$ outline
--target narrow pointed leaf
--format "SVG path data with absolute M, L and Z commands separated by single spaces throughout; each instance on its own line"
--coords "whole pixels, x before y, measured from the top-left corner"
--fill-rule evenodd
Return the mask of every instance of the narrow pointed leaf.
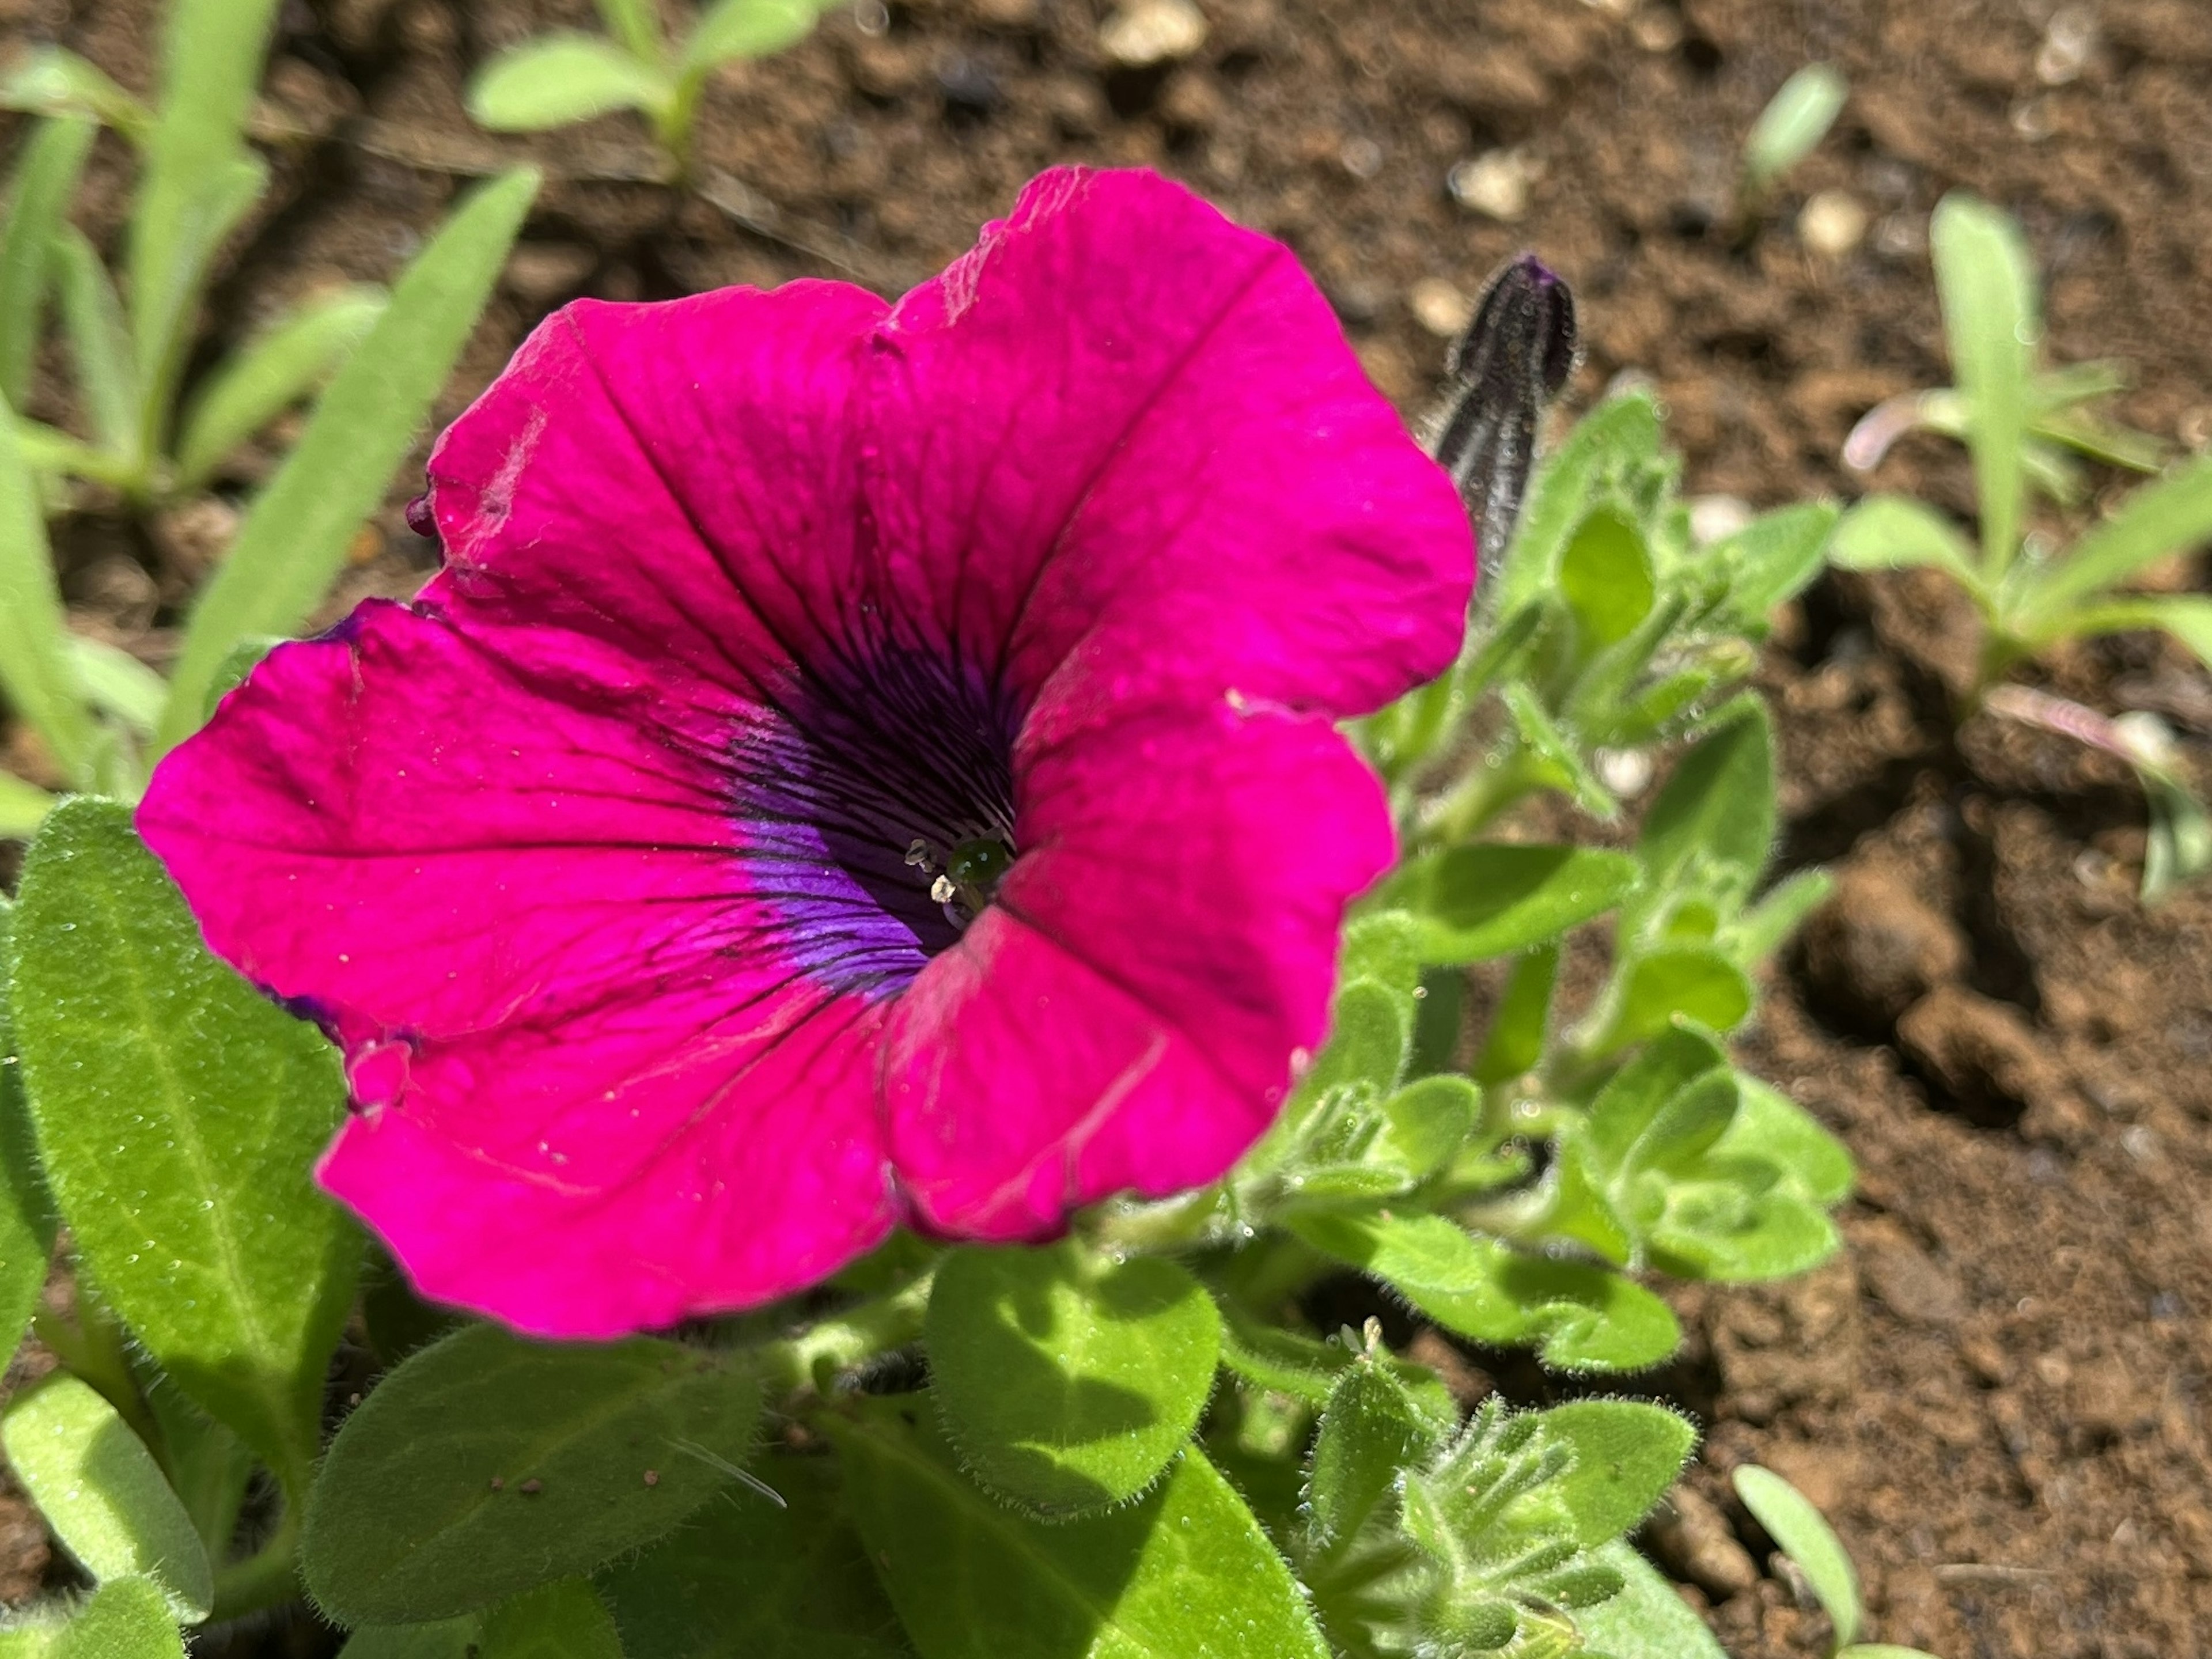
M 20 408 L 28 389 L 50 287 L 54 242 L 62 228 L 96 128 L 91 121 L 77 115 L 42 122 L 23 146 L 10 184 L 5 220 L 0 222 L 0 403 Z
M 1812 153 L 1832 127 L 1848 95 L 1848 82 L 1832 65 L 1816 63 L 1806 65 L 1792 74 L 1763 110 L 1745 142 L 1743 165 L 1746 189 L 1753 196 L 1763 193 Z
M 1973 549 L 1948 520 L 1919 501 L 1899 495 L 1878 495 L 1863 499 L 1842 516 L 1827 550 L 1831 562 L 1847 569 L 1881 569 L 1925 565 L 1945 570 L 1972 592 L 1981 592 L 1981 578 L 1973 565 Z
M 2114 514 L 2085 534 L 2065 557 L 2045 568 L 2030 585 L 2018 611 L 2025 625 L 2047 636 L 2067 630 L 2067 611 L 2091 596 L 2122 582 L 2162 556 L 2190 550 L 2212 538 L 2212 455 L 2182 464 L 2160 478 L 2134 490 Z
M 1326 1549 L 1347 1544 L 1391 1490 L 1401 1469 L 1433 1455 L 1455 1422 L 1437 1422 L 1392 1374 L 1370 1358 L 1362 1357 L 1341 1375 L 1324 1411 L 1306 1468 L 1305 1495 L 1310 1534 L 1316 1544 Z
M 389 307 L 325 389 L 297 447 L 249 510 L 224 565 L 194 610 L 177 666 L 161 739 L 171 745 L 198 726 L 209 684 L 234 646 L 251 635 L 287 632 L 299 623 L 323 595 L 356 530 L 374 509 L 472 329 L 538 186 L 537 173 L 522 169 L 482 188 L 457 211 L 396 284 Z
M 150 738 L 167 698 L 167 686 L 159 675 L 126 651 L 87 636 L 72 635 L 68 642 L 71 663 L 85 698 L 97 709 L 119 721 L 141 736 Z
M 88 118 L 110 126 L 142 145 L 152 129 L 152 112 L 100 70 L 79 55 L 58 47 L 38 45 L 0 67 L 0 107 L 55 118 Z
M 57 802 L 58 798 L 9 773 L 0 771 L 0 839 L 29 839 Z
M 1981 526 L 1982 570 L 1991 579 L 2009 563 L 2019 544 L 2024 502 L 2023 453 L 2031 412 L 2031 380 L 2041 326 L 2033 264 L 2017 225 L 2004 213 L 1960 191 L 1940 202 L 1930 221 L 1930 241 L 1947 337 L 1960 391 L 1966 400 Z
M 134 449 L 139 428 L 141 390 L 122 304 L 107 270 L 90 241 L 71 225 L 59 231 L 56 247 L 58 283 L 65 329 L 89 422 L 104 450 L 128 458 Z
M 1815 1507 L 1782 1477 L 1754 1464 L 1738 1467 L 1730 1478 L 1739 1498 L 1779 1547 L 1802 1570 L 1833 1625 L 1836 1646 L 1846 1649 L 1855 1641 L 1860 1621 L 1859 1585 L 1856 1570 L 1838 1539 Z
M 105 1398 L 76 1376 L 60 1370 L 10 1401 L 0 1425 L 9 1467 L 61 1540 L 97 1582 L 138 1576 L 157 1581 L 170 1617 L 193 1624 L 205 1619 L 213 1602 L 213 1572 L 197 1531 L 151 1454 Z
M 66 626 L 35 480 L 24 463 L 14 422 L 0 404 L 0 687 L 13 711 L 33 725 L 67 775 L 81 781 L 89 781 L 94 734 L 69 660 Z
M 795 44 L 811 31 L 823 8 L 816 0 L 720 0 L 703 15 L 684 47 L 684 70 L 699 75 L 726 61 L 768 56 Z
M 250 1444 L 298 1493 L 318 1444 L 324 1372 L 349 1303 L 359 1245 L 352 1224 L 312 1185 L 309 1170 L 343 1114 L 343 1089 L 335 1054 L 313 1028 L 289 1018 L 206 951 L 193 918 L 117 804 L 84 798 L 58 807 L 25 859 L 9 997 L 42 1162 L 86 1269 L 177 1385 Z
M 392 1374 L 348 1419 L 326 1455 L 307 1510 L 301 1561 L 318 1604 L 347 1622 L 396 1623 L 456 1617 L 556 1577 L 595 1571 L 623 1553 L 665 1536 L 724 1486 L 750 1453 L 759 1414 L 759 1384 L 733 1356 L 643 1339 L 613 1345 L 557 1346 L 524 1341 L 495 1327 L 477 1324 L 419 1352 Z
M 1576 847 L 1484 843 L 1422 856 L 1389 878 L 1380 893 L 1382 902 L 1402 907 L 1418 924 L 1418 945 L 1425 963 L 1449 966 L 1515 954 L 1549 943 L 1572 927 L 1616 906 L 1636 887 L 1639 874 L 1637 860 L 1622 854 Z
M 483 70 L 468 91 L 469 113 L 480 125 L 496 131 L 532 131 L 568 125 L 621 109 L 654 109 L 667 100 L 672 90 L 664 74 L 610 42 L 588 35 L 565 33 L 544 36 L 501 53 Z
M 1210 1392 L 1220 1349 L 1219 1316 L 1211 1298 L 1184 1269 L 1164 1259 L 1139 1257 L 1118 1263 L 1068 1243 L 1044 1249 L 963 1248 L 947 1255 L 938 1270 L 924 1328 L 936 1399 L 966 1464 L 990 1488 L 1041 1516 L 1077 1515 L 1125 1501 L 1151 1486 L 1189 1438 Z
M 948 1443 L 933 1430 L 927 1402 L 910 1397 L 884 1401 L 855 1419 L 830 1423 L 847 1470 L 847 1508 L 921 1659 L 1328 1659 L 1328 1650 L 1291 1572 L 1237 1494 L 1194 1447 L 1184 1450 L 1167 1480 L 1136 1504 L 1054 1526 L 1028 1519 L 996 1501 L 963 1474 Z
M 365 337 L 386 307 L 386 295 L 373 285 L 355 285 L 309 301 L 228 359 L 198 394 L 185 416 L 176 453 L 180 488 L 197 488 L 230 453 L 330 374 Z

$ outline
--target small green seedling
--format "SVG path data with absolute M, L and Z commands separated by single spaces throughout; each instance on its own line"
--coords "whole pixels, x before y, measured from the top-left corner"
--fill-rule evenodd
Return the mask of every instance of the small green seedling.
M 1979 511 L 1978 546 L 1942 514 L 1911 497 L 1878 493 L 1858 502 L 1839 525 L 1831 556 L 1836 564 L 1861 570 L 1926 565 L 1946 572 L 1972 597 L 1985 626 L 1978 670 L 1962 702 L 1965 713 L 1991 703 L 1991 693 L 2016 665 L 2064 639 L 2135 629 L 2163 629 L 2212 665 L 2212 597 L 2125 592 L 2121 586 L 2160 559 L 2192 550 L 2212 536 L 2212 456 L 2179 463 L 2145 484 L 2062 551 L 2027 526 L 2032 483 L 2064 505 L 2080 495 L 2078 471 L 2067 450 L 2142 471 L 2156 470 L 2160 453 L 2153 441 L 2094 420 L 2081 405 L 2121 384 L 2111 366 L 2094 363 L 2048 371 L 2038 364 L 2041 317 L 2033 264 L 2016 224 L 1996 208 L 1957 192 L 1939 204 L 1931 227 L 1932 247 L 1956 387 L 1878 407 L 1853 435 L 1844 458 L 1854 465 L 1872 465 L 1895 433 L 1916 423 L 1962 437 L 1972 453 Z M 2166 793 L 2144 772 L 2154 815 Z M 2207 867 L 2202 863 L 2166 874 L 2180 880 Z
M 672 44 L 664 34 L 653 0 L 596 0 L 610 39 L 570 31 L 545 35 L 499 54 L 477 75 L 468 92 L 468 107 L 474 120 L 494 131 L 533 131 L 566 125 L 619 110 L 634 109 L 646 115 L 673 179 L 686 175 L 699 100 L 710 73 L 726 62 L 769 57 L 805 37 L 827 6 L 823 0 L 719 0 L 702 13 L 684 40 Z
M 1816 1508 L 1783 1478 L 1763 1468 L 1749 1465 L 1737 1468 L 1731 1478 L 1738 1497 L 1802 1574 L 1832 1623 L 1833 1634 L 1829 1650 L 1831 1659 L 1935 1659 L 1922 1650 L 1885 1644 L 1861 1643 L 1857 1638 L 1864 1623 L 1857 1576 L 1847 1552 Z
M 0 106 L 42 115 L 19 153 L 0 241 L 0 398 L 21 416 L 49 304 L 56 301 L 72 364 L 80 434 L 21 418 L 14 422 L 26 463 L 41 472 L 108 486 L 142 512 L 204 490 L 240 446 L 327 380 L 376 324 L 387 301 L 381 289 L 357 284 L 315 294 L 284 313 L 185 390 L 185 377 L 215 258 L 263 198 L 270 170 L 246 143 L 245 131 L 273 21 L 274 0 L 180 0 L 169 18 L 159 104 L 148 107 L 85 60 L 58 48 L 40 48 L 0 70 Z M 105 125 L 131 144 L 139 168 L 118 280 L 67 215 L 97 130 Z
M 1753 219 L 1762 214 L 1783 178 L 1808 157 L 1830 131 L 1848 95 L 1848 84 L 1839 72 L 1826 64 L 1811 64 L 1799 70 L 1786 81 L 1758 118 L 1746 141 L 1740 171 L 1738 204 L 1744 216 Z

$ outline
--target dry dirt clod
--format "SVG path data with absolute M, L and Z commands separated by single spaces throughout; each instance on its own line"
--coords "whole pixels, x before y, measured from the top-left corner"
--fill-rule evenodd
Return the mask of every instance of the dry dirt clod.
M 1874 1293 L 1898 1317 L 1911 1323 L 1939 1327 L 1956 1326 L 1966 1314 L 1966 1296 L 1955 1276 L 1901 1234 L 1867 1244 L 1860 1253 L 1860 1273 Z
M 1941 986 L 1913 1005 L 1897 1022 L 1899 1047 L 1929 1074 L 1955 1106 L 1972 1121 L 1990 1125 L 2016 1121 L 2021 1111 L 2056 1095 L 2058 1073 L 2055 1061 L 2044 1053 L 2029 1023 L 2017 1009 L 1955 984 Z
M 1927 994 L 1964 975 L 1972 955 L 1965 935 L 1956 924 L 1925 900 L 1901 871 L 1882 865 L 1852 864 L 1840 872 L 1833 896 L 1807 924 L 1803 945 L 1807 974 L 1817 993 L 1835 1001 L 1849 1020 L 1885 1029 Z
M 1678 1488 L 1648 1527 L 1650 1542 L 1662 1564 L 1675 1577 L 1696 1584 L 1716 1600 L 1724 1600 L 1752 1589 L 1761 1577 L 1755 1561 L 1734 1534 L 1719 1510 L 1692 1489 Z

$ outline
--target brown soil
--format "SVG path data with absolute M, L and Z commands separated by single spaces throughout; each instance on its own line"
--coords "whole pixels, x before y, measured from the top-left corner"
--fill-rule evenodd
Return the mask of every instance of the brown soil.
M 388 277 L 472 173 L 527 155 L 555 174 L 441 416 L 458 411 L 538 316 L 574 294 L 653 298 L 721 283 L 845 274 L 893 292 L 958 251 L 1034 170 L 1063 158 L 1161 167 L 1297 247 L 1330 295 L 1376 380 L 1411 410 L 1432 393 L 1442 343 L 1424 324 L 1517 246 L 1535 247 L 1576 284 L 1592 350 L 1576 398 L 1634 369 L 1662 388 L 1693 489 L 1769 502 L 1861 487 L 1835 459 L 1849 423 L 1884 395 L 1944 379 L 1925 243 L 1929 208 L 1965 184 L 2018 212 L 2047 273 L 2054 356 L 2127 357 L 2140 377 L 2122 412 L 2184 445 L 2212 438 L 2212 9 L 2199 0 L 2096 0 L 2094 46 L 2074 78 L 2049 85 L 2037 62 L 2052 0 L 1199 0 L 1211 32 L 1189 62 L 1139 72 L 1104 62 L 1092 0 L 865 0 L 787 57 L 726 75 L 708 100 L 701 146 L 720 206 L 615 178 L 645 164 L 635 129 L 622 118 L 537 142 L 487 140 L 461 116 L 458 88 L 483 53 L 550 23 L 587 23 L 589 0 L 290 0 L 264 118 L 281 186 L 213 301 L 217 338 L 319 282 Z M 1863 1170 L 1846 1259 L 1795 1285 L 1684 1291 L 1691 1348 L 1662 1381 L 1710 1425 L 1705 1462 L 1653 1542 L 1743 1658 L 1819 1654 L 1826 1626 L 1800 1607 L 1723 1478 L 1744 1460 L 1780 1468 L 1832 1515 L 1862 1566 L 1880 1638 L 1969 1656 L 2187 1656 L 2212 1644 L 2212 1212 L 2198 1200 L 2212 1158 L 2212 897 L 2197 891 L 2147 915 L 2134 902 L 2144 807 L 2124 775 L 2078 749 L 1980 718 L 1953 738 L 1948 698 L 1972 631 L 1938 582 L 1830 577 L 1787 616 L 1764 672 L 1786 755 L 1784 864 L 1838 867 L 1846 892 L 1778 974 L 1747 1057 L 1845 1133 Z M 223 527 L 205 508 L 147 538 L 95 514 L 71 528 L 63 550 L 80 617 L 161 659 L 178 601 Z M 1814 57 L 1837 62 L 1855 88 L 1840 125 L 1753 234 L 1731 226 L 1728 197 L 1739 137 L 1784 76 Z M 2202 754 L 2212 731 L 2212 688 L 2173 647 L 2136 636 L 2059 653 L 2038 675 L 2102 708 L 2158 711 Z M 76 46 L 133 86 L 144 85 L 149 0 L 0 0 L 0 27 Z M 398 491 L 333 604 L 418 581 L 431 556 L 399 518 Z M 1504 150 L 1532 181 L 1524 218 L 1504 224 L 1456 205 L 1445 186 L 1454 164 Z M 1808 253 L 1793 231 L 1806 192 L 1848 190 L 1873 216 L 1867 240 L 1839 258 Z M 1878 478 L 1963 509 L 1966 469 L 1943 444 L 1909 441 Z M 113 233 L 122 156 L 106 146 L 87 225 Z

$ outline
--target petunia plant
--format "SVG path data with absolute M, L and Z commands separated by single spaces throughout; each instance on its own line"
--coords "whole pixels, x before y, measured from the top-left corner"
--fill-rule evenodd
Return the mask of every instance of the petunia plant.
M 2008 682 L 2014 671 L 2063 641 L 2136 630 L 2162 630 L 2212 666 L 2212 597 L 2129 590 L 2154 565 L 2212 541 L 2212 457 L 2199 456 L 2164 468 L 2161 445 L 2096 415 L 2093 405 L 2124 385 L 2124 374 L 2110 362 L 2042 367 L 2040 305 L 2032 259 L 2016 224 L 1997 210 L 1961 193 L 1940 203 L 1930 230 L 1945 330 L 1959 386 L 1893 398 L 1868 413 L 1850 437 L 1844 459 L 1869 470 L 1902 433 L 1921 427 L 1966 441 L 1972 459 L 1978 521 L 1972 538 L 1938 510 L 1907 496 L 1878 492 L 1855 504 L 1839 528 L 1832 556 L 1838 565 L 1863 570 L 1923 567 L 1943 572 L 1970 598 L 1984 625 L 1978 664 L 1960 701 L 1962 715 L 1984 707 L 2107 750 L 2136 767 L 2150 806 L 2153 849 L 2142 884 L 2147 901 L 2212 866 L 2212 825 L 2172 757 L 2171 738 L 2149 715 L 2119 723 L 2064 700 Z M 2033 495 L 2039 491 L 2063 509 L 2078 507 L 2087 492 L 2081 458 L 2154 477 L 2063 547 L 2033 521 Z
M 61 1220 L 73 1294 L 34 1313 L 60 1371 L 9 1405 L 0 1442 L 98 1592 L 33 1630 L 135 1621 L 137 1653 L 304 1595 L 359 1659 L 611 1656 L 1709 1655 L 1711 1639 L 1624 1539 L 1671 1485 L 1696 1436 L 1673 1409 L 1602 1392 L 1680 1343 L 1655 1278 L 1772 1278 L 1823 1259 L 1850 1161 L 1807 1113 L 1730 1062 L 1759 963 L 1820 890 L 1803 877 L 1761 893 L 1775 809 L 1767 721 L 1739 687 L 1765 614 L 1816 568 L 1830 514 L 1785 511 L 1713 547 L 1692 543 L 1648 398 L 1606 403 L 1537 467 L 1535 434 L 1576 355 L 1567 290 L 1533 260 L 1508 267 L 1453 358 L 1454 393 L 1425 454 L 1362 374 L 1325 301 L 1288 252 L 1150 173 L 1060 170 L 1039 178 L 969 254 L 894 303 L 828 282 L 558 312 L 436 446 L 419 510 L 446 566 L 411 603 L 370 602 L 321 638 L 276 645 L 161 762 L 142 802 L 67 801 L 30 845 L 14 911 L 0 1320 L 31 1320 Z M 1588 1396 L 1524 1410 L 1410 1358 L 1414 1328 L 1478 1354 L 1525 1347 Z M 1673 759 L 1630 838 L 1626 765 Z M 1611 964 L 1585 992 L 1559 966 L 1594 950 Z

